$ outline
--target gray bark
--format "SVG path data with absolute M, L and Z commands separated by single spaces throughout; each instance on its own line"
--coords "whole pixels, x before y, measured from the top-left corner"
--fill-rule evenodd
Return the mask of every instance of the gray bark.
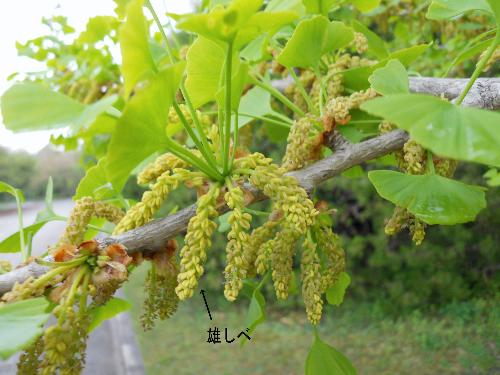
M 429 95 L 438 96 L 444 95 L 448 100 L 452 101 L 458 98 L 460 94 L 465 87 L 469 79 L 463 78 L 442 78 L 420 77 L 409 77 L 410 91 L 414 93 L 429 94 Z M 494 110 L 500 109 L 500 78 L 478 78 L 463 101 L 462 105 L 469 107 L 473 107 Z M 273 81 L 273 86 L 282 91 L 294 81 L 289 77 L 284 79 Z
M 410 77 L 410 91 L 416 93 L 430 94 L 436 96 L 444 95 L 448 99 L 452 101 L 458 98 L 468 81 L 468 79 L 442 78 Z M 481 78 L 477 79 L 462 103 L 463 106 L 474 107 L 492 110 L 496 110 L 500 109 L 500 78 Z

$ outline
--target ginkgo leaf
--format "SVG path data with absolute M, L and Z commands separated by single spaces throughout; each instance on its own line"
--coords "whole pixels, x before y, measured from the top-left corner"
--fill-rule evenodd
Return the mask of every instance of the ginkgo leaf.
M 335 4 L 336 0 L 303 0 L 303 3 L 308 13 L 317 14 L 319 14 L 327 16 L 329 12 L 333 6 Z
M 364 90 L 370 87 L 368 79 L 375 70 L 386 65 L 388 61 L 395 59 L 399 60 L 406 68 L 426 51 L 429 45 L 425 44 L 420 45 L 417 45 L 390 53 L 388 58 L 385 59 L 374 65 L 351 69 L 344 72 L 343 77 L 344 86 L 348 89 L 354 91 L 359 91 Z
M 45 297 L 39 297 L 7 304 L 0 306 L 0 359 L 7 359 L 13 354 L 33 343 L 36 339 L 43 331 L 43 326 L 50 316 L 50 303 Z
M 486 11 L 491 13 L 492 12 L 491 8 L 486 0 L 433 0 L 428 9 L 426 16 L 429 19 L 440 20 L 444 19 L 448 19 L 472 10 L 481 10 Z
M 19 199 L 21 203 L 25 201 L 24 195 L 21 190 L 14 187 L 13 186 L 2 181 L 0 181 L 0 193 L 7 193 Z
M 0 243 L 0 253 L 13 253 L 21 251 L 20 242 L 20 232 L 18 231 L 3 239 Z M 30 235 L 33 237 L 49 220 L 43 220 L 37 223 L 24 227 L 23 231 L 24 235 L 24 241 L 26 244 Z
M 86 26 L 86 29 L 81 33 L 76 41 L 78 43 L 95 43 L 102 40 L 111 33 L 111 31 L 115 29 L 118 24 L 118 20 L 114 17 L 110 16 L 96 16 L 89 19 Z
M 198 37 L 189 50 L 187 54 L 187 71 L 186 88 L 195 107 L 199 107 L 211 101 L 218 100 L 221 104 L 224 99 L 225 95 L 223 83 L 223 79 L 226 55 L 224 49 L 217 43 L 209 39 L 202 37 Z M 233 110 L 237 109 L 240 99 L 242 90 L 247 78 L 248 67 L 245 63 L 240 61 L 236 53 L 233 56 L 232 69 L 233 72 L 231 84 Z
M 149 32 L 146 20 L 143 13 L 143 0 L 132 0 L 127 7 L 127 17 L 125 22 L 120 29 L 119 36 L 120 45 L 122 57 L 122 65 L 121 69 L 125 85 L 125 95 L 127 98 L 137 83 L 153 75 L 157 70 L 155 63 L 151 54 L 149 43 Z
M 331 346 L 322 341 L 316 333 L 313 344 L 308 354 L 306 361 L 305 375 L 323 375 L 327 374 L 336 375 L 356 375 L 357 371 L 356 370 L 347 357 Z
M 113 197 L 116 194 L 107 178 L 106 168 L 107 158 L 103 156 L 96 165 L 89 168 L 86 172 L 84 177 L 80 181 L 77 187 L 76 192 L 73 198 L 75 200 L 88 196 L 93 197 L 96 199 L 105 199 Z
M 266 33 L 271 36 L 275 34 L 283 26 L 291 23 L 298 18 L 298 13 L 289 11 L 273 12 L 265 11 L 267 12 L 259 12 L 251 16 L 247 23 L 241 27 L 236 36 L 234 44 L 235 44 L 235 49 L 238 50 L 245 46 L 253 40 L 264 33 Z
M 185 85 L 194 106 L 198 107 L 207 103 L 215 99 L 216 94 L 221 85 L 225 55 L 224 49 L 217 43 L 200 35 L 190 47 L 187 53 L 186 59 L 187 63 L 186 66 L 187 76 Z
M 234 0 L 227 7 L 219 6 L 214 7 L 210 12 L 201 14 L 175 15 L 171 15 L 177 22 L 177 28 L 195 33 L 218 43 L 225 44 L 232 43 L 235 50 L 239 50 L 258 36 L 265 32 L 274 33 L 282 26 L 291 22 L 297 18 L 299 14 L 290 11 L 262 12 L 258 12 L 263 3 L 263 0 Z
M 302 0 L 270 0 L 266 7 L 264 11 L 292 11 L 297 13 L 302 16 L 306 10 Z
M 250 303 L 245 320 L 245 325 L 249 330 L 249 334 L 255 331 L 256 327 L 265 321 L 266 317 L 265 310 L 265 300 L 263 295 L 257 287 L 253 292 Z M 241 344 L 243 346 L 246 342 L 244 339 Z
M 396 205 L 404 208 L 426 223 L 431 224 L 451 225 L 473 221 L 479 212 L 486 207 L 485 195 L 482 187 L 469 185 L 434 174 L 420 175 L 410 175 L 394 171 L 385 170 L 369 171 L 368 177 L 381 197 L 390 201 Z
M 328 303 L 334 305 L 339 306 L 343 302 L 346 290 L 350 284 L 351 280 L 350 276 L 346 272 L 342 272 L 339 276 L 338 280 L 332 285 L 328 288 L 326 292 L 326 296 Z
M 117 192 L 121 191 L 132 170 L 142 161 L 150 155 L 166 147 L 166 128 L 168 113 L 183 74 L 185 64 L 181 62 L 162 71 L 150 80 L 149 84 L 134 95 L 127 104 L 112 136 L 108 151 L 106 167 L 108 179 Z
M 300 22 L 285 47 L 277 58 L 278 62 L 287 67 L 316 68 L 319 64 L 321 57 L 326 53 L 347 46 L 352 40 L 354 35 L 351 29 L 340 22 L 330 22 L 327 17 L 318 15 Z
M 101 325 L 105 321 L 112 318 L 121 313 L 128 311 L 133 305 L 128 301 L 120 298 L 113 297 L 105 304 L 101 306 L 97 306 L 91 309 L 90 312 L 91 322 L 87 331 L 91 332 Z
M 38 83 L 25 82 L 15 84 L 2 95 L 1 102 L 2 117 L 6 128 L 15 132 L 32 131 L 60 128 L 71 126 L 74 131 L 92 124 L 98 116 L 110 110 L 118 97 L 114 95 L 102 99 L 90 105 L 85 105 L 75 100 L 68 96 L 52 90 Z
M 372 88 L 376 90 L 379 94 L 386 95 L 394 94 L 409 93 L 409 82 L 408 75 L 404 66 L 397 60 L 390 60 L 386 66 L 375 70 L 373 74 L 368 79 Z
M 262 117 L 273 112 L 270 104 L 271 100 L 271 94 L 267 91 L 261 88 L 256 86 L 247 92 L 241 99 L 239 110 L 240 114 L 238 117 L 238 122 L 239 128 L 247 124 L 252 121 L 256 117 Z
M 360 11 L 365 13 L 371 11 L 380 5 L 381 0 L 351 0 L 352 4 Z
M 460 107 L 435 97 L 415 94 L 399 94 L 374 99 L 365 103 L 360 107 L 366 112 L 382 117 L 403 129 L 407 130 L 415 141 L 439 155 L 455 159 L 477 162 L 500 167 L 500 114 L 490 111 L 471 108 Z

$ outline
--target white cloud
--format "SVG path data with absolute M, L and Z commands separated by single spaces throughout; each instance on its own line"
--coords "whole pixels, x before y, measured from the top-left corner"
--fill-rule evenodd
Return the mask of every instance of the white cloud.
M 79 2 L 72 0 L 17 0 L 15 1 L 0 1 L 0 93 L 4 92 L 11 84 L 7 79 L 9 75 L 15 72 L 24 72 L 40 70 L 40 65 L 24 57 L 18 57 L 14 42 L 19 41 L 23 42 L 43 34 L 47 31 L 45 26 L 41 24 L 42 17 L 48 17 L 54 14 L 61 14 L 67 16 L 70 24 L 79 31 L 83 30 L 89 18 L 96 15 L 111 15 L 116 4 L 111 0 L 88 0 Z M 0 145 L 15 149 L 22 149 L 32 152 L 36 152 L 42 148 L 48 143 L 51 132 L 47 131 L 31 133 L 15 134 L 5 128 L 0 117 Z M 161 15 L 167 10 L 174 13 L 186 13 L 192 10 L 191 2 L 187 0 L 151 0 L 155 8 Z

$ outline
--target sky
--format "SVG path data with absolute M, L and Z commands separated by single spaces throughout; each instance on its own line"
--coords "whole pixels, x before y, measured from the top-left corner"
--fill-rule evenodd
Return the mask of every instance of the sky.
M 115 5 L 113 0 L 87 0 L 83 1 L 67 0 L 17 0 L 13 1 L 0 1 L 0 94 L 10 87 L 13 83 L 7 81 L 7 77 L 15 72 L 24 72 L 41 70 L 40 65 L 25 57 L 18 57 L 15 45 L 16 41 L 25 42 L 30 39 L 44 34 L 47 30 L 45 26 L 41 24 L 42 17 L 48 17 L 55 14 L 67 15 L 69 23 L 79 32 L 84 29 L 88 19 L 96 15 L 112 15 Z M 35 154 L 49 142 L 50 134 L 58 134 L 53 131 L 46 131 L 23 133 L 14 133 L 6 129 L 2 121 L 0 113 L 0 145 L 15 150 L 24 150 Z M 189 13 L 192 8 L 190 0 L 152 0 L 153 5 L 159 14 L 168 11 L 174 13 Z

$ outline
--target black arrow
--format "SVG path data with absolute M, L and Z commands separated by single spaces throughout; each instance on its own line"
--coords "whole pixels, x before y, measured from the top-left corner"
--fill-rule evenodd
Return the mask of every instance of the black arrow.
M 201 289 L 200 294 L 202 294 L 205 304 L 207 310 L 210 318 L 211 321 L 212 319 L 212 318 L 209 307 L 207 303 L 207 301 L 205 297 L 205 292 L 206 291 L 202 290 Z

